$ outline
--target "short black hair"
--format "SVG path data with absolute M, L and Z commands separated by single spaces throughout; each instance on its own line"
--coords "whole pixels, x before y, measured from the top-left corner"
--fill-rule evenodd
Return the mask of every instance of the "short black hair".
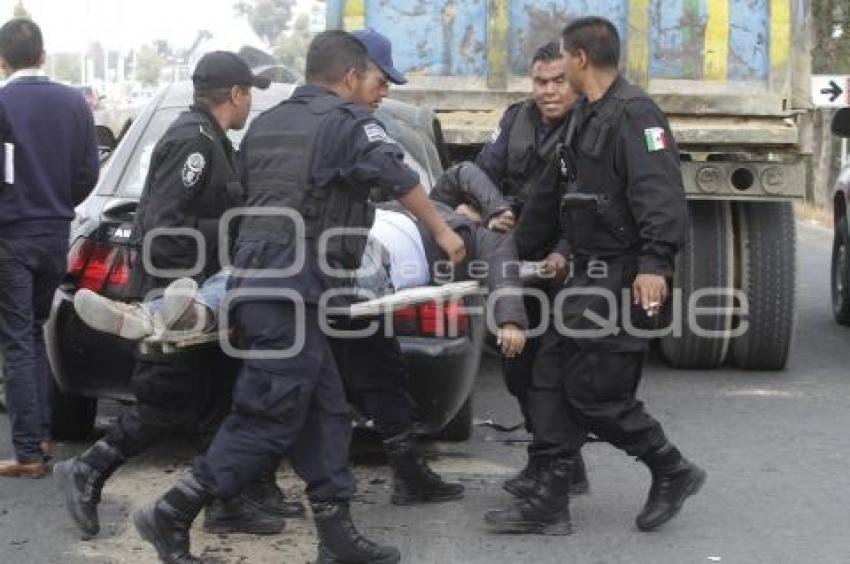
M 198 107 L 207 111 L 210 111 L 228 100 L 231 93 L 232 87 L 217 88 L 204 90 L 195 90 L 193 94 L 193 104 Z M 237 85 L 244 91 L 250 91 L 250 86 Z
M 560 47 L 558 43 L 553 41 L 546 44 L 538 48 L 533 55 L 531 62 L 532 66 L 538 62 L 549 62 L 561 59 L 563 56 L 560 50 Z
M 43 50 L 43 39 L 40 27 L 28 18 L 14 18 L 5 23 L 0 29 L 0 56 L 5 60 L 7 65 L 13 70 L 36 67 L 41 61 Z
M 328 85 L 338 84 L 352 68 L 361 73 L 365 73 L 368 65 L 368 56 L 365 46 L 351 34 L 341 30 L 329 30 L 320 33 L 314 37 L 309 46 L 306 58 L 306 64 L 305 77 L 307 82 Z
M 614 24 L 605 18 L 592 16 L 579 18 L 568 24 L 562 32 L 562 42 L 564 50 L 574 55 L 580 50 L 584 50 L 591 64 L 598 67 L 615 68 L 619 65 L 620 51 L 620 41 L 619 34 Z

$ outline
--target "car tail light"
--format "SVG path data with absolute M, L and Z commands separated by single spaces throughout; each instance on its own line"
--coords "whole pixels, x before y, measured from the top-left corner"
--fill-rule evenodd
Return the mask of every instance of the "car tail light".
M 416 306 L 409 306 L 395 311 L 393 315 L 395 335 L 414 335 L 418 334 L 418 321 L 417 323 L 418 312 Z
M 108 286 L 115 287 L 123 287 L 129 282 L 130 276 L 130 262 L 127 249 L 119 249 L 111 271 L 106 283 Z
M 130 270 L 128 257 L 125 251 L 108 244 L 83 239 L 74 244 L 69 254 L 68 273 L 80 288 L 86 288 L 95 292 L 99 292 L 107 286 L 114 287 L 121 287 L 128 283 Z
M 468 317 L 464 310 L 462 301 L 454 300 L 446 303 L 428 302 L 415 306 L 409 306 L 394 312 L 394 323 L 395 335 L 400 336 L 455 337 L 468 333 L 469 324 Z

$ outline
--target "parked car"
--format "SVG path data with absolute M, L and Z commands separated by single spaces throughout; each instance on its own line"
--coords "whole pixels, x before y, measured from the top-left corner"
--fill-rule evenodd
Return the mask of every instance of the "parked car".
M 834 317 L 839 324 L 850 326 L 850 254 L 850 225 L 848 227 L 847 204 L 850 199 L 850 166 L 844 166 L 840 172 L 834 188 L 833 203 L 834 237 L 831 264 L 831 294 Z M 850 138 L 850 108 L 842 108 L 835 113 L 831 126 L 832 133 L 843 138 Z
M 133 215 L 137 207 L 154 146 L 167 127 L 191 102 L 191 83 L 171 84 L 142 111 L 104 163 L 99 184 L 78 210 L 72 225 L 68 275 L 56 293 L 47 329 L 48 353 L 54 376 L 51 405 L 55 438 L 82 439 L 92 431 L 98 398 L 133 400 L 130 381 L 135 343 L 92 330 L 77 317 L 73 307 L 73 295 L 81 286 L 115 299 L 132 300 L 140 298 L 127 293 L 131 266 L 129 240 Z M 465 440 L 472 430 L 471 393 L 479 365 L 484 327 L 481 315 L 469 315 L 456 305 L 442 308 L 426 303 L 396 312 L 394 325 L 411 372 L 411 391 L 419 406 L 422 431 L 448 439 Z M 428 187 L 443 170 L 436 141 L 440 138 L 437 123 L 430 111 L 387 99 L 376 114 L 387 125 L 388 134 L 401 145 Z M 269 90 L 254 92 L 252 116 L 289 97 L 295 85 L 273 84 Z M 435 328 L 458 326 L 457 335 L 438 337 Z M 238 145 L 242 132 L 234 132 L 232 139 Z

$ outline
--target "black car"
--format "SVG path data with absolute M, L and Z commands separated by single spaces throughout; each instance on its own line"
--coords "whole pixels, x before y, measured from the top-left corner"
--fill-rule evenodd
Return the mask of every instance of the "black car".
M 47 347 L 54 378 L 51 403 L 54 438 L 82 439 L 92 431 L 98 397 L 133 401 L 130 380 L 135 343 L 90 329 L 75 315 L 72 296 L 82 286 L 114 299 L 137 300 L 139 296 L 127 295 L 131 264 L 128 238 L 154 145 L 171 122 L 191 103 L 191 83 L 172 83 L 142 111 L 104 163 L 98 185 L 86 201 L 77 208 L 77 216 L 71 227 L 71 245 L 67 278 L 57 291 L 47 329 Z M 454 440 L 466 440 L 472 430 L 471 393 L 479 365 L 484 328 L 481 315 L 468 315 L 458 302 L 439 308 L 430 302 L 395 312 L 394 325 L 411 372 L 411 391 L 419 406 L 423 432 Z M 386 124 L 389 135 L 403 147 L 412 166 L 417 169 L 425 185 L 431 185 L 443 169 L 437 144 L 440 134 L 432 112 L 393 100 L 386 100 L 376 114 Z M 254 92 L 253 116 L 290 95 L 294 85 L 273 84 L 268 90 Z M 458 327 L 456 335 L 437 336 L 439 327 Z M 238 144 L 240 132 L 231 137 Z

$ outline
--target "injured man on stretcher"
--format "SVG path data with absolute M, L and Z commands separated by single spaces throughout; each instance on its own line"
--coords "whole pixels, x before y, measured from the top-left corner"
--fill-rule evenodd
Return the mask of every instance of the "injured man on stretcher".
M 520 288 L 520 266 L 510 228 L 514 225 L 511 207 L 485 174 L 472 163 L 462 163 L 447 170 L 439 179 L 430 194 L 433 203 L 451 228 L 464 239 L 468 255 L 461 264 L 452 264 L 445 256 L 428 230 L 394 202 L 377 202 L 375 220 L 369 232 L 360 268 L 353 277 L 353 293 L 362 300 L 382 297 L 404 289 L 474 280 L 491 292 L 506 289 L 492 305 L 494 321 L 499 328 L 499 340 L 506 356 L 517 355 L 525 340 L 523 336 L 527 323 L 521 294 L 510 290 Z M 226 296 L 229 271 L 222 270 L 199 285 L 192 278 L 181 278 L 170 284 L 161 296 L 144 302 L 126 303 L 106 298 L 86 289 L 79 290 L 74 299 L 75 310 L 86 324 L 97 330 L 135 340 L 154 338 L 163 341 L 185 341 L 215 332 L 219 309 Z

